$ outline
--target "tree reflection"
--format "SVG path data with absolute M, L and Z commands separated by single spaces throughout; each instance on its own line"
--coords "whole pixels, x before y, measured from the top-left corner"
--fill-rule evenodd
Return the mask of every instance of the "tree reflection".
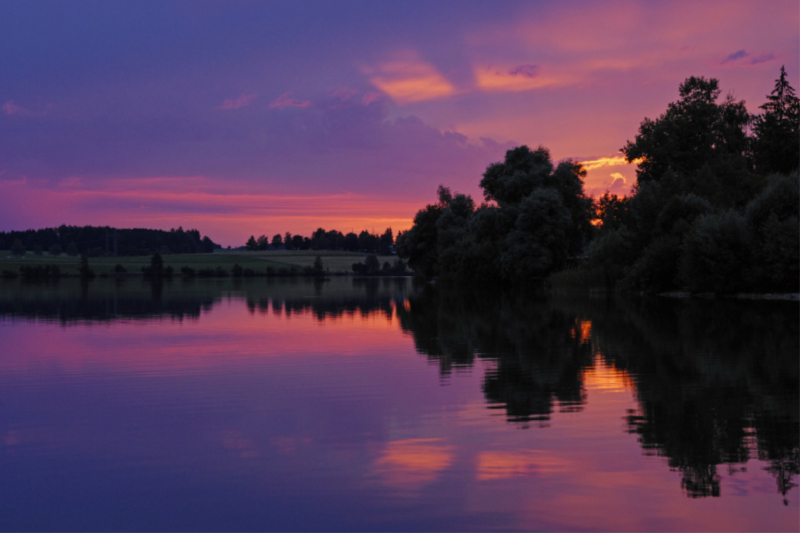
M 508 420 L 516 422 L 547 422 L 556 404 L 562 410 L 580 410 L 585 402 L 585 394 L 580 377 L 582 369 L 592 364 L 592 351 L 590 342 L 582 336 L 580 326 L 573 315 L 554 309 L 544 300 L 513 293 L 494 293 L 442 287 L 438 289 L 429 288 L 410 300 L 408 307 L 397 307 L 402 329 L 413 333 L 417 350 L 438 363 L 442 374 L 447 375 L 455 368 L 473 365 L 475 356 L 493 362 L 495 367 L 485 375 L 483 386 L 484 394 L 492 407 L 505 409 Z
M 582 373 L 599 355 L 607 365 L 629 373 L 634 384 L 639 407 L 626 415 L 627 431 L 636 435 L 645 453 L 666 457 L 670 468 L 681 472 L 681 485 L 689 497 L 720 496 L 719 465 L 727 464 L 731 471 L 755 457 L 768 462 L 779 492 L 785 496 L 797 484 L 800 432 L 798 398 L 798 304 L 778 302 L 639 300 L 619 300 L 555 297 L 546 300 L 525 294 L 442 287 L 426 289 L 396 309 L 403 329 L 412 333 L 418 351 L 437 363 L 443 376 L 455 368 L 473 365 L 476 357 L 494 363 L 484 376 L 483 391 L 491 408 L 504 408 L 508 421 L 545 425 L 556 404 L 562 410 L 580 410 L 586 401 Z M 591 322 L 590 339 L 580 326 L 581 322 Z
M 615 305 L 569 302 L 564 306 L 592 318 L 594 345 L 607 362 L 625 370 L 635 377 L 639 409 L 627 417 L 628 430 L 637 436 L 645 451 L 666 457 L 670 467 L 682 472 L 682 485 L 690 497 L 719 496 L 720 480 L 716 466 L 742 464 L 754 456 L 772 463 L 770 470 L 776 478 L 779 491 L 784 495 L 794 484 L 792 480 L 798 473 L 798 455 L 800 448 L 800 425 L 798 421 L 798 309 L 795 303 L 775 302 L 624 300 Z

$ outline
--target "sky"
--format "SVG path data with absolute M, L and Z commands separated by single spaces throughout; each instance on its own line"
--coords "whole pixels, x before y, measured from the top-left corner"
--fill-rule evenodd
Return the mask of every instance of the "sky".
M 678 95 L 678 85 L 691 75 L 717 78 L 724 93 L 746 101 L 751 114 L 765 102 L 784 64 L 793 87 L 800 88 L 800 4 L 796 1 L 624 1 L 426 2 L 111 1 L 53 2 L 0 0 L 0 231 L 68 225 L 197 229 L 219 244 L 239 246 L 251 235 L 311 232 L 319 227 L 349 232 L 408 229 L 417 210 L 435 201 L 438 184 L 483 200 L 479 182 L 488 164 L 501 161 L 506 150 L 522 144 L 548 147 L 555 161 L 568 158 L 585 163 L 587 194 L 627 193 L 635 182 L 635 166 L 625 164 L 619 149 L 634 138 L 644 117 L 657 118 Z

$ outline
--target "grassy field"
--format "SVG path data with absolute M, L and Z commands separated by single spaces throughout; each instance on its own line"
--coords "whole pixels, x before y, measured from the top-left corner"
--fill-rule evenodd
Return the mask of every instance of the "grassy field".
M 352 264 L 364 261 L 366 254 L 349 252 L 325 251 L 265 251 L 260 252 L 219 252 L 211 254 L 163 255 L 164 266 L 172 266 L 178 275 L 183 265 L 197 270 L 220 267 L 228 271 L 237 263 L 244 268 L 250 268 L 259 273 L 264 273 L 269 266 L 277 270 L 283 269 L 311 267 L 316 257 L 320 256 L 324 266 L 331 274 L 352 273 Z M 30 252 L 21 257 L 12 255 L 10 251 L 0 251 L 0 272 L 7 271 L 18 273 L 22 265 L 33 266 L 58 265 L 63 276 L 77 276 L 80 258 L 65 255 L 53 256 L 49 254 L 37 255 Z M 140 275 L 142 267 L 150 265 L 151 256 L 136 256 L 134 257 L 103 257 L 89 258 L 89 266 L 98 275 L 112 275 L 116 265 L 121 263 L 129 275 Z M 380 257 L 381 261 L 394 261 L 394 257 Z

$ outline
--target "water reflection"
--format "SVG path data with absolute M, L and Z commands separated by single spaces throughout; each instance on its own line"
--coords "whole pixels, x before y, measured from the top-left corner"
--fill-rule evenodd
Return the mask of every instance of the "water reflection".
M 418 351 L 439 364 L 440 373 L 447 375 L 455 368 L 471 366 L 477 356 L 496 362 L 496 367 L 485 375 L 483 390 L 492 407 L 504 409 L 510 421 L 545 425 L 555 407 L 561 411 L 580 411 L 586 400 L 580 377 L 582 370 L 592 365 L 592 348 L 583 326 L 572 313 L 555 309 L 543 300 L 506 293 L 437 289 L 430 288 L 410 300 L 408 307 L 398 307 L 398 313 L 402 329 L 413 333 Z
M 401 278 L 366 279 L 336 278 L 326 281 L 303 278 L 276 279 L 269 278 L 250 280 L 186 280 L 164 281 L 120 280 L 100 280 L 90 283 L 80 283 L 75 280 L 31 283 L 15 280 L 0 280 L 0 318 L 25 318 L 46 321 L 57 321 L 62 324 L 94 322 L 110 322 L 121 319 L 196 319 L 225 298 L 244 298 L 251 313 L 271 311 L 275 314 L 288 316 L 310 312 L 320 320 L 356 313 L 366 315 L 377 312 L 391 318 L 396 300 L 402 303 L 413 286 L 409 279 Z
M 784 495 L 797 484 L 800 432 L 798 412 L 798 307 L 796 303 L 768 302 L 574 299 L 558 297 L 547 300 L 516 293 L 494 293 L 442 287 L 424 291 L 398 310 L 402 328 L 413 333 L 418 351 L 437 363 L 443 376 L 460 367 L 470 367 L 477 357 L 495 362 L 484 378 L 483 391 L 490 406 L 504 409 L 510 422 L 545 426 L 555 408 L 562 412 L 580 411 L 586 402 L 584 379 L 598 357 L 634 386 L 639 407 L 627 414 L 627 431 L 636 434 L 645 453 L 667 457 L 669 466 L 681 473 L 681 485 L 689 497 L 720 496 L 719 465 L 725 465 L 731 473 L 755 457 L 769 462 L 779 492 Z
M 721 496 L 721 474 L 743 472 L 757 459 L 764 462 L 786 504 L 797 484 L 800 437 L 798 381 L 799 319 L 797 303 L 766 302 L 579 299 L 450 287 L 415 286 L 410 280 L 336 278 L 326 283 L 303 279 L 198 281 L 157 284 L 129 280 L 29 285 L 17 281 L 0 283 L 0 321 L 57 322 L 69 333 L 86 326 L 94 343 L 100 334 L 94 323 L 165 321 L 161 329 L 147 323 L 148 349 L 164 347 L 156 357 L 129 343 L 139 333 L 127 331 L 126 343 L 110 334 L 89 367 L 115 364 L 140 376 L 173 374 L 190 381 L 188 369 L 209 368 L 230 379 L 228 400 L 247 414 L 242 388 L 264 405 L 288 404 L 268 416 L 272 426 L 261 420 L 267 407 L 259 407 L 234 427 L 227 415 L 214 420 L 215 442 L 234 458 L 269 463 L 270 454 L 292 464 L 279 472 L 291 476 L 310 455 L 332 453 L 337 460 L 358 462 L 346 446 L 380 440 L 383 417 L 391 418 L 398 402 L 415 414 L 425 412 L 418 404 L 419 376 L 402 378 L 401 367 L 375 358 L 368 371 L 334 358 L 324 361 L 320 354 L 349 354 L 355 342 L 362 352 L 389 353 L 400 329 L 447 383 L 463 371 L 476 373 L 474 412 L 461 411 L 477 420 L 490 409 L 505 419 L 504 426 L 524 429 L 530 445 L 511 449 L 496 446 L 492 435 L 470 456 L 469 471 L 477 482 L 492 483 L 565 476 L 582 466 L 556 451 L 535 448 L 537 440 L 558 417 L 580 417 L 585 426 L 592 422 L 590 390 L 628 391 L 636 400 L 619 425 L 602 429 L 637 439 L 644 454 L 664 457 L 668 467 L 678 472 L 683 492 L 691 497 Z M 435 434 L 408 430 L 381 441 L 368 455 L 369 473 L 385 485 L 403 492 L 423 492 L 461 468 L 464 443 Z M 6 450 L 22 449 L 36 441 L 33 403 L 20 408 L 20 417 L 3 425 Z M 206 393 L 206 384 L 190 384 L 181 392 L 162 384 L 166 404 L 177 405 L 192 393 L 199 405 L 217 404 L 220 399 Z M 276 367 L 262 362 L 265 355 L 301 353 L 312 354 L 318 366 L 309 378 L 307 360 L 282 363 L 293 384 L 275 378 Z M 215 318 L 181 335 L 168 321 L 197 322 L 213 311 Z M 170 436 L 169 442 L 182 442 L 194 430 L 200 443 L 207 435 L 187 422 L 187 427 Z M 83 341 L 62 357 L 74 365 Z M 293 411 L 305 405 L 311 421 L 304 424 Z M 311 395 L 297 394 L 296 386 L 308 386 Z M 131 398 L 117 401 L 122 411 L 129 408 Z M 42 413 L 61 405 L 61 400 L 53 400 Z M 232 375 L 252 380 L 243 387 Z M 3 363 L 10 369 L 13 357 L 7 353 Z M 7 373 L 28 367 L 30 358 Z M 325 448 L 335 435 L 339 447 Z M 221 387 L 221 377 L 207 386 Z M 392 400 L 383 394 L 394 386 Z M 178 423 L 170 419 L 166 432 Z M 62 348 L 72 340 L 64 336 Z

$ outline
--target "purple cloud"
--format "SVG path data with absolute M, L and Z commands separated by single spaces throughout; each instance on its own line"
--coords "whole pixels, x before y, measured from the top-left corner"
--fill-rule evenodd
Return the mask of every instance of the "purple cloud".
M 733 62 L 746 57 L 750 55 L 743 49 L 742 49 L 726 57 L 721 63 L 723 65 L 728 63 Z
M 10 116 L 15 114 L 26 115 L 30 114 L 30 112 L 22 107 L 15 104 L 12 99 L 2 105 L 2 109 L 6 114 Z
M 310 106 L 311 102 L 307 100 L 296 100 L 289 97 L 290 92 L 286 92 L 269 104 L 269 108 L 283 109 L 287 107 L 297 107 L 304 108 Z
M 521 76 L 529 78 L 535 78 L 539 73 L 539 68 L 537 65 L 530 64 L 526 65 L 521 65 L 514 68 L 508 71 L 509 75 L 516 76 Z
M 761 63 L 765 63 L 776 59 L 775 54 L 771 53 L 763 54 L 758 56 L 751 59 L 750 64 L 752 65 L 756 65 Z
M 214 109 L 221 110 L 235 110 L 247 106 L 257 97 L 257 93 L 253 93 L 251 94 L 242 94 L 239 98 L 235 99 L 225 99 L 221 105 Z
M 721 63 L 722 66 L 730 63 L 734 63 L 740 65 L 747 65 L 752 66 L 768 62 L 776 59 L 775 53 L 766 53 L 754 57 L 749 53 L 742 49 L 726 57 Z

